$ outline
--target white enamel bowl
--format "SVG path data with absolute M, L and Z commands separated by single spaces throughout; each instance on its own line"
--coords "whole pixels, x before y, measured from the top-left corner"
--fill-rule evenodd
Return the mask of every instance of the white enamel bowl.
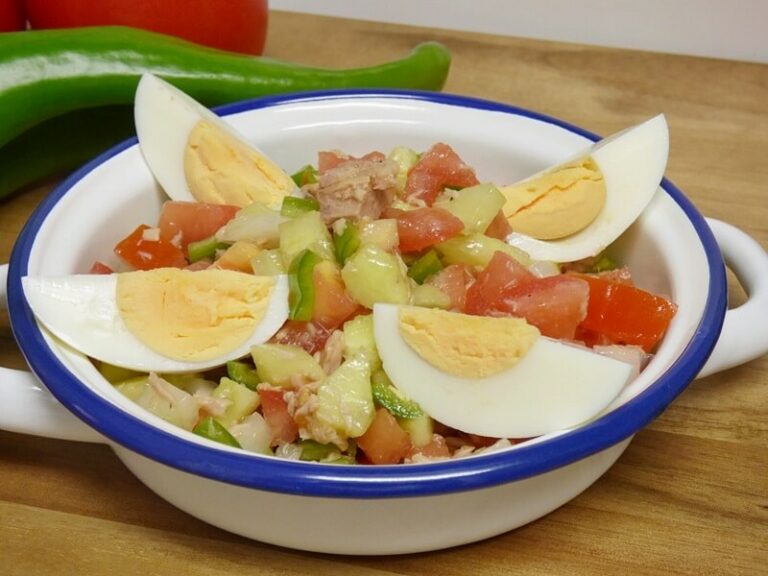
M 219 527 L 261 541 L 304 550 L 346 554 L 393 554 L 439 549 L 493 536 L 537 519 L 580 494 L 615 462 L 636 432 L 658 415 L 698 374 L 714 372 L 759 356 L 768 348 L 768 329 L 759 322 L 768 309 L 768 258 L 760 246 L 738 230 L 718 222 L 707 223 L 678 189 L 665 181 L 641 219 L 620 239 L 621 253 L 642 287 L 671 296 L 680 308 L 658 352 L 639 379 L 629 385 L 603 416 L 578 429 L 552 434 L 501 452 L 448 462 L 403 466 L 344 466 L 285 461 L 226 448 L 176 428 L 145 412 L 113 389 L 83 356 L 48 337 L 36 324 L 24 298 L 20 278 L 27 274 L 65 274 L 86 271 L 94 259 L 105 259 L 114 244 L 141 222 L 154 223 L 164 198 L 144 164 L 134 140 L 103 155 L 66 180 L 39 207 L 19 237 L 9 267 L 1 268 L 13 332 L 33 374 L 0 369 L 0 428 L 45 436 L 107 443 L 136 476 L 159 495 L 189 513 Z M 484 180 L 509 183 L 569 157 L 597 137 L 557 120 L 496 103 L 446 95 L 397 92 L 329 92 L 240 103 L 219 111 L 289 172 L 315 160 L 317 150 L 338 148 L 354 154 L 401 145 L 423 150 L 438 140 L 450 143 Z M 721 249 L 751 296 L 741 308 L 726 312 L 726 282 Z

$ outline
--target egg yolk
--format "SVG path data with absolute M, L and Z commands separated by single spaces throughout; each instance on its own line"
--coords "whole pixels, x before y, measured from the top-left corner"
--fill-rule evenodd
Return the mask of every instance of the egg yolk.
M 401 307 L 398 314 L 400 336 L 419 356 L 436 368 L 449 374 L 470 379 L 485 378 L 502 372 L 514 366 L 531 348 L 539 336 L 539 331 L 521 318 L 507 317 L 489 317 L 475 316 L 435 309 L 415 307 Z
M 279 206 L 283 198 L 296 187 L 290 177 L 272 161 L 211 122 L 207 121 L 199 121 L 190 132 L 184 155 L 184 169 L 186 180 L 192 194 L 198 201 L 217 204 L 228 204 L 243 207 L 257 201 L 270 206 Z
M 569 236 L 585 228 L 598 216 L 606 202 L 606 188 L 603 175 L 599 167 L 591 157 L 588 156 L 579 160 L 563 165 L 524 182 L 504 187 L 500 190 L 507 200 L 502 210 L 514 231 L 542 240 L 552 240 Z
M 272 277 L 263 277 L 227 270 L 188 271 L 172 268 L 162 268 L 153 270 L 123 273 L 118 275 L 116 299 L 120 315 L 128 330 L 147 346 L 156 352 L 170 358 L 183 361 L 204 361 L 219 357 L 244 344 L 264 317 L 275 282 Z

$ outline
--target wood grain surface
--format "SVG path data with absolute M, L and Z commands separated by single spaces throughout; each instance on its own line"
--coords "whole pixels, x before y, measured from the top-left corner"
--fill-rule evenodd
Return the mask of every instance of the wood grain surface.
M 637 575 L 768 574 L 768 358 L 764 358 L 693 383 L 657 420 L 639 434 L 614 467 L 580 497 L 535 523 L 483 542 L 449 550 L 401 557 L 351 558 L 301 553 L 249 541 L 206 525 L 167 504 L 137 481 L 106 447 L 44 439 L 0 432 L 0 575 L 105 574 L 299 574 L 370 575 L 625 574 Z M 455 58 L 446 91 L 487 98 L 538 110 L 604 135 L 660 112 L 666 113 L 672 137 L 667 176 L 693 200 L 703 214 L 731 222 L 768 247 L 768 66 L 335 19 L 275 12 L 271 17 L 267 55 L 331 68 L 364 65 L 399 57 L 423 39 L 440 40 L 451 49 Z M 0 262 L 7 262 L 20 227 L 49 188 L 43 185 L 0 203 Z M 23 368 L 4 312 L 0 314 L 0 366 Z M 745 299 L 738 285 L 732 281 L 734 305 Z

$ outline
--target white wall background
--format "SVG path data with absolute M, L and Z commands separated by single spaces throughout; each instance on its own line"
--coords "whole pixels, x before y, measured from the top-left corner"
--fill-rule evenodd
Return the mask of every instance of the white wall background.
M 768 0 L 270 0 L 270 7 L 274 9 L 388 22 L 589 44 L 768 63 Z

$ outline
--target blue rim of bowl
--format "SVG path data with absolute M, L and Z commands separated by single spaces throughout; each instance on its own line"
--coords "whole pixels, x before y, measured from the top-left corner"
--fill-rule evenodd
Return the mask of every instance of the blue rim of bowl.
M 695 333 L 676 361 L 651 385 L 631 401 L 583 427 L 533 445 L 477 457 L 417 465 L 381 466 L 344 466 L 290 461 L 239 453 L 189 441 L 148 424 L 105 401 L 69 372 L 50 350 L 23 296 L 20 277 L 25 276 L 35 236 L 51 209 L 85 174 L 136 143 L 135 137 L 112 148 L 72 174 L 41 203 L 22 230 L 11 256 L 8 279 L 8 310 L 15 337 L 31 369 L 61 403 L 84 422 L 115 443 L 158 462 L 195 475 L 245 487 L 281 493 L 338 498 L 382 498 L 426 496 L 484 488 L 532 477 L 578 461 L 627 439 L 657 417 L 695 377 L 711 353 L 719 335 L 727 306 L 725 269 L 717 243 L 703 217 L 681 191 L 665 178 L 661 187 L 678 204 L 693 225 L 705 251 L 710 271 L 706 308 Z M 259 98 L 219 107 L 215 112 L 225 115 L 290 103 L 340 99 L 393 98 L 515 114 L 555 125 L 595 141 L 599 136 L 561 120 L 507 104 L 450 94 L 401 90 L 330 90 Z

